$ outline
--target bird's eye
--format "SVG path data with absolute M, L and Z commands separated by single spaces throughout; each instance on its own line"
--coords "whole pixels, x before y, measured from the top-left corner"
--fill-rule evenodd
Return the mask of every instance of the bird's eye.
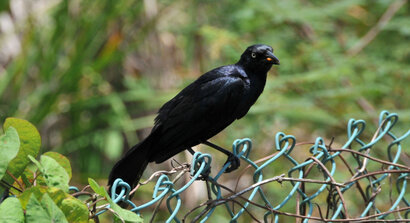
M 254 53 L 251 54 L 252 58 L 256 58 L 256 54 Z

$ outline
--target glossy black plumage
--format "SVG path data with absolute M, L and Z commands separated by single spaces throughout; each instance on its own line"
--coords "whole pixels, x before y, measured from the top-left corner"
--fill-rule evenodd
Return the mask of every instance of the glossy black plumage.
M 258 44 L 247 48 L 236 64 L 219 67 L 204 74 L 161 107 L 155 120 L 155 124 L 149 136 L 139 144 L 135 145 L 114 167 L 111 171 L 108 184 L 111 185 L 116 178 L 121 178 L 132 186 L 136 186 L 149 161 L 160 163 L 180 152 L 203 142 L 220 132 L 234 121 L 243 117 L 261 94 L 265 86 L 267 74 L 273 64 L 279 64 L 279 60 L 274 56 L 272 48 L 266 45 Z

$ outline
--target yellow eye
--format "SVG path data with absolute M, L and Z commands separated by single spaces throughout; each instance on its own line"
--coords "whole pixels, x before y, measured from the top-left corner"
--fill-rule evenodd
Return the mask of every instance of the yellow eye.
M 256 54 L 254 53 L 251 54 L 252 58 L 256 58 Z

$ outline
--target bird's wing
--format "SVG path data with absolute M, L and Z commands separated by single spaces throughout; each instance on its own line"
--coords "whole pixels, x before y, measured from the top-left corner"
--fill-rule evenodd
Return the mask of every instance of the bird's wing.
M 221 131 L 235 120 L 240 112 L 238 110 L 241 106 L 242 100 L 249 86 L 247 78 L 236 69 L 227 70 L 213 70 L 203 75 L 199 79 L 188 86 L 161 108 L 157 117 L 155 126 L 153 131 L 158 138 L 153 154 L 153 160 L 160 162 L 187 148 L 198 144 L 203 141 L 208 139 Z M 162 154 L 160 158 L 155 156 L 155 154 Z

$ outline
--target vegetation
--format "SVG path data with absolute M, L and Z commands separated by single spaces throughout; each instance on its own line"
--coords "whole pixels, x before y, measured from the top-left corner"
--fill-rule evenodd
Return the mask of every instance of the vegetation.
M 335 136 L 335 144 L 344 142 L 346 137 L 345 126 L 350 117 L 376 120 L 380 111 L 385 109 L 399 114 L 401 120 L 395 128 L 400 133 L 407 132 L 410 119 L 410 49 L 408 45 L 410 34 L 410 7 L 406 0 L 379 0 L 375 1 L 355 0 L 326 1 L 312 0 L 269 1 L 235 0 L 213 2 L 209 1 L 127 0 L 74 0 L 40 0 L 44 4 L 15 0 L 4 0 L 0 5 L 0 124 L 8 117 L 16 117 L 27 120 L 38 127 L 41 137 L 41 147 L 38 135 L 32 156 L 59 153 L 67 157 L 73 168 L 71 185 L 86 185 L 89 177 L 101 180 L 103 186 L 111 165 L 131 146 L 139 141 L 153 124 L 156 110 L 180 89 L 206 71 L 217 66 L 236 62 L 245 47 L 254 43 L 263 43 L 272 45 L 282 64 L 271 72 L 265 91 L 246 117 L 236 122 L 211 141 L 228 149 L 236 138 L 251 137 L 259 158 L 272 153 L 275 132 L 282 131 L 311 142 L 319 135 L 328 141 Z M 225 158 L 211 151 L 216 159 L 213 163 L 223 164 Z M 171 167 L 167 163 L 152 167 L 156 170 Z M 176 159 L 183 162 L 191 158 L 182 154 Z M 14 134 L 12 129 L 3 127 L 5 135 Z M 31 161 L 27 159 L 17 172 L 22 171 Z M 143 196 L 149 199 L 151 191 L 142 191 Z M 48 202 L 49 198 L 36 197 L 39 202 Z M 269 188 L 279 194 L 280 187 Z M 377 122 L 367 127 L 376 130 Z M 275 171 L 285 172 L 278 167 Z M 12 153 L 6 160 L 12 160 Z M 375 153 L 383 153 L 375 148 Z
M 141 218 L 133 212 L 122 209 L 111 200 L 106 191 L 93 180 L 89 178 L 89 183 L 95 194 L 82 191 L 78 193 L 88 194 L 92 197 L 84 202 L 68 194 L 69 190 L 69 182 L 72 176 L 71 167 L 69 160 L 60 154 L 55 152 L 46 152 L 40 156 L 40 160 L 37 160 L 33 157 L 38 155 L 41 142 L 40 136 L 36 128 L 30 123 L 24 120 L 13 118 L 8 118 L 4 124 L 5 134 L 0 137 L 0 151 L 2 155 L 0 159 L 0 178 L 2 178 L 0 190 L 2 195 L 6 188 L 17 197 L 10 197 L 4 200 L 0 206 L 0 222 L 89 222 L 89 215 L 91 220 L 95 214 L 91 211 L 96 203 L 95 198 L 97 194 L 103 196 L 110 204 L 113 211 L 117 214 L 118 218 L 130 222 L 142 222 Z

